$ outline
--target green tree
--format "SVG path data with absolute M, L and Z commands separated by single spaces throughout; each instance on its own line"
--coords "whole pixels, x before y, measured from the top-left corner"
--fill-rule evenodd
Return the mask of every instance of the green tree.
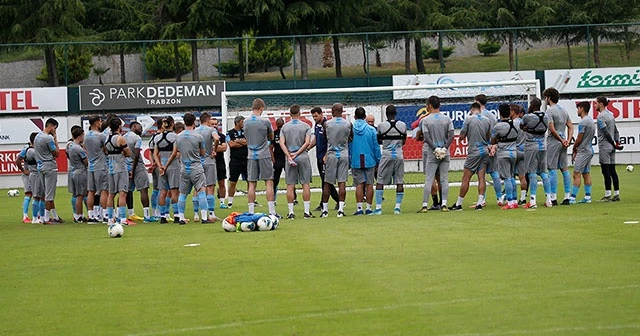
M 191 70 L 191 50 L 185 43 L 170 42 L 172 43 L 159 43 L 150 48 L 145 57 L 145 63 L 147 70 L 151 72 L 155 77 L 164 79 L 174 76 L 180 77 Z M 175 62 L 175 46 L 178 45 L 178 63 Z
M 63 51 L 58 48 L 54 49 L 56 70 L 57 72 L 56 76 L 60 79 L 61 83 L 68 85 L 77 83 L 87 78 L 91 72 L 92 65 L 92 54 L 84 48 L 80 46 L 74 46 L 70 47 L 65 47 Z M 35 78 L 46 83 L 49 79 L 48 68 L 46 65 L 41 71 L 40 75 Z

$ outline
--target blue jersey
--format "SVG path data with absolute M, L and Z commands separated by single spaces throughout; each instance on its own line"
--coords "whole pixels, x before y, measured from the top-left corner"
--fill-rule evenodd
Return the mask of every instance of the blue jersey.
M 323 125 L 326 123 L 327 119 L 325 118 L 322 123 L 318 124 L 318 123 L 315 124 L 314 131 L 316 147 L 316 158 L 321 159 L 325 156 L 327 149 L 327 141 Z

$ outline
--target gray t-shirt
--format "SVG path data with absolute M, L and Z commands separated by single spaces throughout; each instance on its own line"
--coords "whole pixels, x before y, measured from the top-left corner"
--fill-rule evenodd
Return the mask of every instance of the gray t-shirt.
M 114 174 L 123 172 L 127 172 L 127 169 L 125 157 L 123 153 L 124 147 L 122 147 L 117 145 L 118 140 L 121 136 L 118 134 L 110 134 L 105 143 L 105 147 L 107 151 L 107 163 L 109 174 Z
M 497 147 L 496 158 L 515 157 L 516 143 L 519 131 L 515 126 L 511 120 L 507 121 L 503 121 L 501 120 L 493 127 L 491 136 L 499 141 L 497 143 Z
M 521 125 L 527 128 L 525 139 L 525 150 L 531 150 L 546 151 L 546 146 L 545 135 L 547 130 L 549 119 L 548 114 L 539 111 L 538 112 L 528 113 L 523 117 Z
M 72 141 L 66 149 L 69 160 L 69 169 L 70 173 L 86 171 L 86 168 L 84 164 L 84 161 L 87 157 L 85 150 L 78 144 Z
M 448 133 L 454 130 L 452 121 L 448 116 L 441 113 L 432 113 L 422 119 L 420 123 L 420 128 L 422 131 L 425 141 L 423 145 L 423 153 L 431 153 L 436 148 L 431 148 L 425 139 L 429 138 L 435 147 L 444 147 L 448 139 Z
M 612 113 L 606 109 L 599 113 L 597 118 L 598 130 L 598 135 L 597 133 L 598 140 L 598 147 L 607 150 L 611 150 L 615 147 L 607 139 L 605 135 L 603 130 L 607 130 L 611 137 L 615 140 L 615 119 Z
M 485 116 L 489 121 L 492 129 L 498 121 L 498 118 L 492 113 L 488 110 L 487 109 L 483 109 L 481 113 L 481 115 Z
M 163 133 L 159 134 L 154 137 L 154 148 L 158 148 L 160 158 L 162 165 L 166 165 L 168 160 L 171 155 L 176 141 L 177 135 L 174 131 L 164 131 Z M 173 170 L 181 168 L 178 162 L 178 158 L 174 158 L 170 165 L 166 167 L 166 170 Z
M 43 132 L 39 132 L 34 141 L 34 146 L 36 159 L 38 167 L 38 171 L 51 171 L 57 169 L 57 163 L 53 153 L 57 148 L 57 144 L 56 144 L 52 135 Z
M 267 119 L 253 115 L 245 120 L 243 130 L 247 141 L 248 153 L 247 159 L 257 160 L 271 157 L 269 135 L 273 134 L 273 129 L 271 123 Z
M 474 114 L 467 117 L 464 121 L 462 129 L 460 133 L 461 136 L 466 135 L 468 146 L 468 156 L 477 156 L 487 154 L 487 147 L 489 143 L 488 135 L 491 130 L 491 123 L 488 118 L 481 114 Z
M 586 117 L 582 118 L 578 126 L 578 134 L 583 134 L 582 142 L 580 144 L 575 150 L 579 152 L 588 153 L 593 153 L 592 142 L 595 135 L 595 123 L 593 119 L 589 116 L 584 116 Z
M 107 170 L 106 156 L 103 150 L 106 139 L 106 136 L 101 132 L 90 130 L 85 134 L 84 145 L 87 153 L 88 159 L 88 171 L 91 172 L 99 171 L 103 171 Z
M 524 150 L 525 143 L 526 139 L 526 132 L 522 131 L 520 127 L 521 122 L 522 124 L 522 119 L 520 118 L 515 118 L 517 119 L 513 119 L 514 126 L 519 130 L 518 137 L 516 141 L 516 149 L 521 152 L 525 151 Z
M 565 109 L 560 106 L 556 104 L 548 109 L 546 113 L 549 117 L 549 125 L 553 124 L 556 130 L 561 137 L 566 139 L 566 126 L 567 122 L 570 118 L 568 113 Z M 557 143 L 561 143 L 552 135 L 550 131 L 547 136 L 548 141 Z
M 177 135 L 176 145 L 180 156 L 181 167 L 184 171 L 189 172 L 189 170 L 201 165 L 201 160 L 200 149 L 204 148 L 202 135 L 198 132 L 194 130 L 185 130 Z
M 127 167 L 128 171 L 131 171 L 133 167 L 133 163 L 137 155 L 136 156 L 137 149 L 142 149 L 142 141 L 140 136 L 133 132 L 129 130 L 124 136 L 127 142 L 127 145 L 131 152 L 131 156 L 126 158 Z M 138 163 L 135 170 L 141 171 L 145 170 L 144 165 L 142 158 L 138 158 Z M 138 156 L 142 154 L 141 151 Z
M 205 125 L 200 125 L 195 131 L 202 136 L 204 143 L 203 143 L 205 151 L 204 162 L 205 165 L 214 165 L 216 162 L 215 158 L 210 157 L 213 150 L 213 134 L 218 132 L 215 128 Z
M 329 119 L 325 124 L 327 143 L 327 155 L 340 158 L 343 157 L 348 157 L 348 144 L 351 133 L 351 123 L 341 117 Z
M 386 157 L 403 159 L 403 139 L 382 139 L 382 157 Z M 406 124 L 402 121 L 395 121 L 395 127 L 391 127 L 391 121 L 384 121 L 379 124 L 377 130 L 378 135 L 394 136 L 398 137 L 404 135 L 406 139 L 407 132 L 407 128 Z
M 37 171 L 37 162 L 35 156 L 35 152 L 34 148 L 28 145 L 26 145 L 21 151 L 18 155 L 24 160 L 24 169 L 28 169 L 31 173 Z
M 298 151 L 304 144 L 307 136 L 312 136 L 312 134 L 310 126 L 304 122 L 298 119 L 293 119 L 281 127 L 280 136 L 285 138 L 285 143 L 288 150 L 291 153 Z M 298 157 L 304 157 L 308 156 L 306 150 Z

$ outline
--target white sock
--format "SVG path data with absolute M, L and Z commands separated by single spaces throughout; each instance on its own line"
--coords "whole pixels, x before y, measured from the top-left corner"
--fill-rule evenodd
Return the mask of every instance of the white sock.
M 304 213 L 309 214 L 310 212 L 310 201 L 304 201 Z
M 105 218 L 107 217 L 107 210 L 106 208 L 102 208 L 102 217 Z
M 485 203 L 485 195 L 479 195 L 478 200 L 478 202 L 476 203 L 483 205 L 481 204 Z
M 464 199 L 464 197 L 458 197 L 456 204 L 456 206 L 462 206 Z
M 441 202 L 441 206 L 444 207 L 446 207 L 447 203 L 447 200 L 445 199 L 444 198 Z
M 376 210 L 381 210 L 382 208 L 382 204 L 376 204 Z M 399 204 L 396 204 L 396 208 L 399 208 Z
M 212 218 L 216 217 L 215 215 L 215 211 L 213 210 L 208 212 L 208 216 Z
M 569 199 L 575 201 L 576 198 L 570 195 Z
M 150 211 L 149 207 L 144 207 L 143 209 L 143 213 L 145 218 L 149 218 L 150 216 Z
M 184 221 L 185 219 L 185 217 L 184 213 L 179 213 L 178 215 L 181 221 Z
M 288 208 L 289 212 L 287 213 L 291 214 L 294 213 L 294 204 L 292 203 L 288 203 Z
M 527 191 L 525 190 L 521 190 L 520 200 L 525 200 L 526 198 Z
M 100 206 L 98 205 L 99 206 L 94 206 L 93 208 L 93 212 L 94 216 L 98 217 L 100 213 Z
M 619 190 L 615 190 L 614 193 L 615 196 L 619 196 L 620 195 L 620 191 Z
M 551 193 L 550 195 L 550 199 L 553 200 L 557 200 L 557 194 L 555 193 Z
M 159 209 L 160 208 L 155 208 L 153 211 L 154 217 L 160 217 L 161 215 Z
M 362 206 L 362 202 L 358 202 L 357 205 L 357 210 L 360 211 L 363 209 Z
M 587 196 L 586 194 L 584 198 L 588 200 L 592 199 L 591 198 L 591 195 L 589 195 Z
M 323 212 L 328 212 L 328 203 L 322 203 Z
M 275 201 L 269 201 L 267 202 L 268 206 L 269 214 L 276 214 Z
M 371 210 L 371 204 L 367 203 L 366 206 L 366 210 Z
M 569 199 L 570 195 L 570 193 L 565 193 L 564 198 L 565 199 Z
M 57 212 L 55 208 L 53 209 L 51 209 L 50 213 L 52 218 L 58 220 L 59 218 L 57 214 Z
M 45 209 L 44 214 L 44 221 L 47 222 L 50 220 L 50 211 Z
M 536 199 L 536 195 L 532 195 L 530 196 L 530 200 L 529 204 L 534 205 L 535 205 L 537 201 Z
M 228 204 L 233 204 L 234 198 L 235 197 L 228 197 Z
M 220 201 L 220 205 L 226 204 L 225 203 L 225 198 L 221 198 L 219 199 Z
M 252 214 L 254 213 L 255 205 L 255 203 L 251 202 L 249 203 L 248 204 L 248 212 Z
M 422 205 L 422 207 L 428 207 L 428 202 L 423 202 Z
M 133 209 L 128 209 L 128 215 L 131 216 L 135 215 L 135 210 Z
M 345 202 L 343 201 L 339 201 L 339 211 L 344 212 L 344 210 Z
M 88 211 L 88 218 L 94 218 L 94 211 L 90 209 Z
M 201 220 L 207 219 L 207 211 L 206 209 L 202 209 L 200 210 L 201 214 Z

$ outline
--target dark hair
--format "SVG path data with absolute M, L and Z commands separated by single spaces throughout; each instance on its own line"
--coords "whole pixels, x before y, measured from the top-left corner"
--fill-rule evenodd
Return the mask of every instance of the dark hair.
M 290 107 L 290 114 L 293 115 L 298 115 L 300 112 L 300 106 L 296 104 L 295 104 Z
M 162 125 L 165 130 L 170 130 L 174 124 L 174 120 L 172 116 L 168 116 L 162 119 Z
M 177 133 L 183 131 L 185 128 L 185 124 L 181 122 L 176 122 L 174 126 L 174 131 Z M 195 120 L 195 115 L 193 121 L 194 124 Z
M 136 121 L 132 121 L 129 126 L 129 128 L 133 128 L 133 126 L 138 125 L 142 126 L 141 125 L 140 123 Z
M 355 119 L 365 119 L 366 117 L 366 112 L 364 108 L 363 107 L 360 107 L 356 108 L 354 116 L 355 116 Z
M 387 118 L 392 118 L 396 116 L 397 114 L 396 106 L 394 105 L 388 105 L 385 110 L 385 115 L 386 113 Z
M 476 102 L 475 102 L 471 104 L 470 109 L 470 110 L 475 109 L 481 109 L 481 107 L 480 103 Z
M 590 105 L 590 103 L 586 101 L 583 101 L 576 104 L 577 109 L 578 108 L 582 108 L 587 114 L 590 110 L 591 103 Z
M 321 108 L 319 107 L 313 107 L 310 111 L 312 114 L 315 113 L 321 114 L 323 113 Z
M 48 118 L 45 123 L 45 127 L 53 126 L 57 128 L 59 125 L 59 123 L 53 118 Z
M 607 98 L 603 96 L 598 96 L 596 99 L 596 100 L 598 103 L 602 103 L 605 107 L 608 106 L 608 102 L 609 103 Z
M 511 110 L 509 105 L 507 104 L 500 104 L 498 108 L 500 115 L 501 118 L 508 118 L 510 115 Z
M 534 97 L 530 102 L 529 104 L 528 113 L 532 113 L 540 110 L 542 104 L 540 99 L 536 97 Z
M 155 125 L 157 128 L 158 129 L 162 128 L 163 119 L 165 118 L 160 118 L 156 120 Z
M 428 105 L 436 109 L 439 109 L 441 104 L 440 102 L 440 98 L 439 97 L 434 95 L 435 96 L 430 96 L 427 100 L 427 105 Z
M 73 125 L 70 130 L 70 131 L 72 134 L 72 138 L 74 138 L 73 135 L 74 130 L 81 129 L 82 129 L 82 127 L 78 125 Z
M 207 122 L 211 119 L 211 115 L 207 112 L 203 112 L 200 116 L 199 119 L 201 124 L 203 124 Z M 185 122 L 186 124 L 186 119 Z M 186 117 L 186 114 L 185 115 Z
M 189 112 L 184 114 L 183 119 L 186 126 L 194 126 L 196 118 L 194 114 Z
M 80 136 L 84 134 L 84 130 L 80 127 L 74 129 L 73 128 L 71 132 L 73 139 L 77 139 Z
M 101 116 L 95 115 L 89 117 L 88 121 L 90 125 L 91 126 L 92 126 L 97 122 L 101 120 L 100 117 Z
M 559 94 L 558 90 L 552 87 L 548 88 L 543 91 L 543 95 L 545 98 L 549 98 L 552 102 L 557 104 L 559 99 Z
M 29 140 L 32 145 L 34 141 L 36 136 L 38 135 L 38 132 L 32 132 L 30 135 Z
M 481 104 L 482 106 L 486 105 L 486 104 L 488 100 L 485 94 L 479 94 L 474 97 L 474 100 Z
M 121 125 L 122 125 L 122 120 L 121 122 L 120 118 L 114 117 L 112 118 L 111 118 L 109 123 L 109 127 L 111 130 L 111 132 L 116 132 Z
M 331 109 L 332 113 L 332 116 L 337 117 L 341 117 L 344 111 L 343 106 L 343 105 L 339 103 L 334 103 L 336 104 L 333 104 Z
M 508 105 L 510 106 L 510 110 L 516 113 L 520 113 L 522 110 L 522 106 L 517 104 L 510 104 L 512 105 Z

